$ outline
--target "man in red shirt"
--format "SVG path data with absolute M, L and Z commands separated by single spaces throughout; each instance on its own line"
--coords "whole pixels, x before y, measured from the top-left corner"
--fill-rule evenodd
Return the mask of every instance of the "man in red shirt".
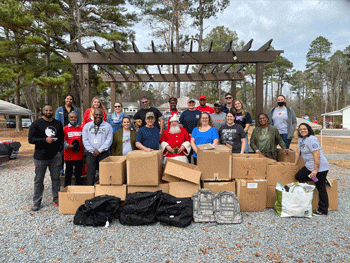
M 81 179 L 83 164 L 83 155 L 82 132 L 82 127 L 77 124 L 78 116 L 74 111 L 68 114 L 69 120 L 69 124 L 63 128 L 64 134 L 64 158 L 66 165 L 66 170 L 64 187 L 71 185 L 71 180 L 73 172 L 73 166 L 75 169 L 75 185 L 82 185 L 82 179 Z
M 213 108 L 209 106 L 206 105 L 206 96 L 202 95 L 199 98 L 199 100 L 200 106 L 197 106 L 196 109 L 202 112 L 206 112 L 210 114 L 214 113 L 215 112 Z
M 191 150 L 190 141 L 190 137 L 186 129 L 179 126 L 179 120 L 177 114 L 174 114 L 170 120 L 170 125 L 168 129 L 164 131 L 160 140 L 160 149 L 162 152 L 164 157 L 174 159 L 185 162 L 189 162 L 187 156 Z

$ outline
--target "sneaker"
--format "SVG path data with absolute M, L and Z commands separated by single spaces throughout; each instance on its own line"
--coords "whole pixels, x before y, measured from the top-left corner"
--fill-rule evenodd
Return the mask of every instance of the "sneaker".
M 314 211 L 313 214 L 313 216 L 326 216 L 328 215 L 324 213 L 319 211 Z
M 55 206 L 58 206 L 58 202 L 53 202 L 54 207 Z
M 34 204 L 31 208 L 32 211 L 36 211 L 40 210 L 41 206 L 40 204 Z
M 329 185 L 329 187 L 332 187 L 332 183 L 326 178 L 326 185 Z

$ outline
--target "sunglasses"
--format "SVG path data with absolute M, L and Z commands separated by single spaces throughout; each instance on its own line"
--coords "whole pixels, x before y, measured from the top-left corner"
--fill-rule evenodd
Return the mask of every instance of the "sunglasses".
M 144 101 L 140 103 L 145 104 L 149 102 L 147 101 Z
M 205 101 L 207 99 L 200 99 L 200 101 Z
M 121 108 L 121 106 L 119 104 L 118 106 L 114 106 L 114 108 Z
M 232 99 L 234 97 L 227 97 L 224 99 Z

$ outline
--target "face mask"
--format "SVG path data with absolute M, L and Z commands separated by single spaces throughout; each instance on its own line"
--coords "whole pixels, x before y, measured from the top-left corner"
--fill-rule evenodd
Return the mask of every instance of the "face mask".
M 277 104 L 280 108 L 281 107 L 285 105 L 285 102 L 277 102 Z
M 77 125 L 77 121 L 69 121 L 69 122 L 72 126 L 76 126 Z

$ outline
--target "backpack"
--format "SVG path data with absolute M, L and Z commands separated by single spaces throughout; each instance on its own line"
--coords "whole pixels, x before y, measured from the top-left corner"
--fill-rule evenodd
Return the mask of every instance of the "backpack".
M 213 191 L 209 189 L 198 189 L 194 195 L 192 196 L 193 204 L 193 216 L 194 222 L 215 222 L 214 207 L 214 203 L 215 195 Z
M 219 192 L 215 195 L 214 204 L 215 219 L 217 223 L 221 224 L 225 224 L 242 223 L 242 216 L 240 212 L 240 208 L 239 204 L 238 199 L 235 193 L 228 191 L 223 191 Z
M 159 206 L 157 212 L 157 219 L 162 225 L 166 225 L 180 227 L 185 227 L 191 224 L 193 216 L 193 203 L 191 198 L 178 198 L 166 193 L 162 193 L 162 198 Z
M 124 205 L 122 206 L 119 218 L 120 223 L 124 225 L 133 225 L 131 226 L 140 225 L 147 225 L 152 224 L 156 222 L 156 215 L 161 199 L 162 191 L 160 190 L 156 192 L 138 192 L 127 194 Z
M 78 209 L 74 217 L 73 223 L 76 225 L 91 226 L 105 226 L 107 221 L 110 223 L 117 217 L 117 213 L 119 209 L 120 198 L 114 196 L 104 195 L 102 196 L 98 196 L 91 199 L 85 201 L 85 204 L 81 205 Z

